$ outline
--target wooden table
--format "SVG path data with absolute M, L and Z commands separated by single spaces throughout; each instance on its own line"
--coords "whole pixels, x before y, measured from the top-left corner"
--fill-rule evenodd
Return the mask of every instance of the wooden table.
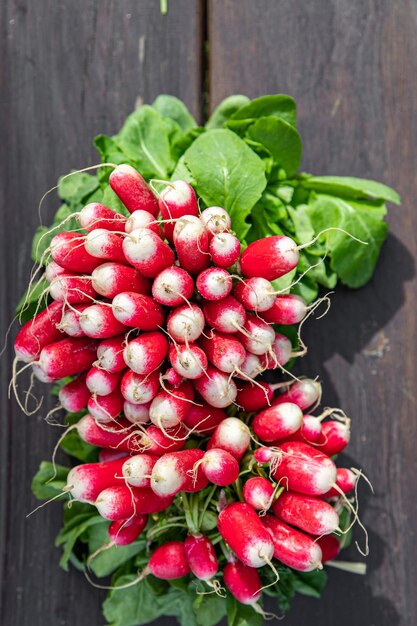
M 417 596 L 415 585 L 417 499 L 416 336 L 416 290 L 414 258 L 417 251 L 417 115 L 417 0 L 208 0 L 170 0 L 168 16 L 160 16 L 158 0 L 3 0 L 0 62 L 1 118 L 2 138 L 0 142 L 2 227 L 1 235 L 2 337 L 29 276 L 29 245 L 38 220 L 38 199 L 64 172 L 98 162 L 90 141 L 96 132 L 115 133 L 138 99 L 149 103 L 161 91 L 182 97 L 198 118 L 232 92 L 254 96 L 268 93 L 290 93 L 299 103 L 299 122 L 304 144 L 303 169 L 314 173 L 347 174 L 379 179 L 398 188 L 403 197 L 403 207 L 390 210 L 391 232 L 373 281 L 358 292 L 338 288 L 330 313 L 323 320 L 309 323 L 306 335 L 311 351 L 302 366 L 305 373 L 322 377 L 326 405 L 340 404 L 352 418 L 353 434 L 349 458 L 372 478 L 376 494 L 372 499 L 363 488 L 363 518 L 370 531 L 369 575 L 365 578 L 333 571 L 322 602 L 299 597 L 285 623 L 289 626 L 316 624 L 323 626 L 408 626 L 417 622 Z M 7 394 L 11 345 L 2 361 L 1 396 L 1 518 L 2 626 L 89 626 L 103 623 L 100 611 L 101 593 L 91 588 L 77 570 L 66 574 L 58 568 L 58 551 L 52 544 L 60 526 L 61 506 L 51 504 L 28 520 L 24 517 L 36 504 L 30 492 L 30 481 L 41 459 L 49 458 L 58 432 L 42 423 L 42 415 L 25 417 Z M 47 224 L 58 204 L 52 193 L 44 204 L 43 219 Z

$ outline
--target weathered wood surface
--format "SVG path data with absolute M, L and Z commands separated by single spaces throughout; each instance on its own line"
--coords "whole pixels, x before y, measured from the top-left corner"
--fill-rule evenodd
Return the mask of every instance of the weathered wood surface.
M 37 201 L 63 172 L 97 162 L 90 140 L 96 132 L 115 132 L 138 98 L 149 101 L 163 91 L 182 97 L 198 117 L 202 108 L 204 18 L 208 24 L 210 105 L 233 92 L 251 96 L 281 92 L 293 94 L 299 104 L 300 131 L 304 140 L 304 170 L 315 172 L 375 177 L 395 186 L 403 194 L 404 207 L 390 211 L 391 234 L 371 285 L 356 293 L 338 288 L 330 313 L 321 321 L 311 322 L 305 332 L 311 350 L 303 365 L 304 372 L 322 377 L 327 405 L 341 404 L 354 420 L 350 460 L 363 468 L 373 481 L 377 496 L 369 499 L 364 488 L 363 517 L 370 531 L 369 577 L 363 579 L 333 571 L 323 602 L 299 598 L 285 623 L 290 626 L 305 624 L 375 626 L 407 626 L 417 620 L 414 565 L 417 559 L 414 534 L 417 506 L 415 494 L 416 389 L 415 322 L 416 297 L 415 270 L 417 219 L 415 215 L 417 144 L 417 5 L 416 1 L 302 0 L 209 0 L 205 17 L 202 1 L 170 0 L 168 19 L 160 16 L 157 0 L 40 0 L 36 2 L 4 0 L 1 7 L 0 78 L 0 198 L 3 220 L 0 269 L 2 337 L 29 272 L 28 248 L 37 222 Z M 51 506 L 27 521 L 24 516 L 37 504 L 30 495 L 30 480 L 40 460 L 51 453 L 57 432 L 41 424 L 41 418 L 23 416 L 15 402 L 6 400 L 11 356 L 10 348 L 1 362 L 1 500 L 0 539 L 2 587 L 0 622 L 3 626 L 74 625 L 102 624 L 98 591 L 93 591 L 78 572 L 63 573 L 57 566 L 58 554 L 52 543 L 60 525 L 60 507 Z M 45 224 L 56 209 L 56 199 L 49 197 L 43 209 Z M 173 624 L 169 618 L 158 623 Z
M 210 74 L 210 95 L 212 106 L 229 93 L 244 93 L 251 97 L 269 93 L 290 93 L 299 104 L 299 125 L 304 144 L 303 170 L 321 174 L 345 174 L 379 179 L 398 188 L 403 197 L 403 207 L 390 210 L 391 235 L 383 250 L 381 261 L 370 285 L 357 292 L 337 288 L 330 313 L 322 320 L 309 322 L 305 335 L 311 351 L 302 364 L 304 373 L 320 376 L 324 384 L 324 404 L 342 406 L 352 418 L 353 435 L 349 451 L 352 462 L 362 467 L 374 484 L 376 498 L 364 497 L 363 518 L 370 529 L 369 575 L 365 579 L 333 571 L 322 602 L 300 598 L 286 621 L 287 626 L 299 626 L 304 623 L 370 626 L 406 626 L 417 621 L 417 596 L 414 589 L 416 556 L 415 525 L 417 510 L 415 479 L 417 464 L 415 445 L 417 430 L 416 287 L 415 272 L 417 216 L 414 208 L 417 189 L 415 166 L 417 155 L 417 82 L 417 3 L 405 1 L 309 0 L 240 2 L 215 0 L 209 1 Z M 350 558 L 361 557 L 351 549 Z

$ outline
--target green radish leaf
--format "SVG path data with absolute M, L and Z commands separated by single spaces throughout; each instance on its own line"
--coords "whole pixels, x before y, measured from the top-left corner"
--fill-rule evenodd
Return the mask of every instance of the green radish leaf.
M 95 137 L 93 142 L 101 158 L 102 163 L 111 163 L 115 165 L 126 163 L 127 158 L 123 152 L 117 146 L 114 138 L 101 134 Z M 108 185 L 109 177 L 114 168 L 111 167 L 102 167 L 97 170 L 97 176 L 101 186 L 105 187 Z M 132 162 L 129 163 L 133 166 Z
M 126 589 L 112 589 L 103 605 L 103 612 L 110 626 L 140 626 L 148 623 L 163 615 L 168 616 L 175 616 L 183 626 L 196 626 L 197 622 L 192 607 L 192 602 L 196 597 L 170 585 L 158 585 L 159 592 L 155 590 L 154 585 L 150 578 L 146 578 L 137 584 Z M 120 586 L 131 582 L 137 577 L 137 573 L 113 577 L 113 586 Z
M 146 545 L 146 540 L 139 540 L 125 546 L 113 546 L 99 553 L 91 562 L 90 566 L 92 570 L 97 577 L 105 577 L 112 573 L 125 563 L 130 559 L 140 553 L 145 553 Z M 102 547 L 109 543 L 109 538 L 108 531 L 109 523 L 106 522 L 100 525 L 95 525 L 89 528 L 87 533 L 88 541 L 88 548 L 91 555 Z
M 327 583 L 327 574 L 323 569 L 310 572 L 302 572 L 294 571 L 294 580 L 293 582 L 295 591 L 301 594 L 317 598 L 320 598 Z
M 241 108 L 250 103 L 250 99 L 246 96 L 242 95 L 234 95 L 225 99 L 217 105 L 206 124 L 206 129 L 210 130 L 218 128 L 223 128 L 228 119 L 238 112 Z
M 402 202 L 399 194 L 393 189 L 381 183 L 372 180 L 349 177 L 325 176 L 316 177 L 316 175 L 303 180 L 302 184 L 305 188 L 330 195 L 339 196 L 356 199 L 370 199 L 387 201 L 398 205 Z
M 186 133 L 191 129 L 195 128 L 197 124 L 195 120 L 183 102 L 177 98 L 171 95 L 162 94 L 156 98 L 152 105 L 163 117 L 170 118 L 176 122 L 184 133 Z
M 172 143 L 171 148 L 173 158 L 177 161 L 191 145 L 195 140 L 199 136 L 204 133 L 204 129 L 199 127 L 190 130 L 184 135 Z
M 159 112 L 150 106 L 144 105 L 129 116 L 125 122 L 120 132 L 113 139 L 120 150 L 126 155 L 127 159 L 133 161 L 145 179 L 156 178 L 167 180 L 175 165 L 171 155 L 168 128 L 164 126 L 163 119 Z
M 318 296 L 319 290 L 318 283 L 307 275 L 300 280 L 291 290 L 291 292 L 302 297 L 306 300 L 307 304 L 310 304 L 316 300 Z
M 107 185 L 104 190 L 102 200 L 102 204 L 110 208 L 114 211 L 123 215 L 126 217 L 130 217 L 130 214 L 120 199 L 110 186 L 111 185 Z
M 66 175 L 59 178 L 58 183 L 58 195 L 64 202 L 72 208 L 78 209 L 78 206 L 83 203 L 83 200 L 89 197 L 99 186 L 97 176 L 82 172 L 73 171 Z
M 240 138 L 230 131 L 218 129 L 209 131 L 197 138 L 191 146 L 183 156 L 185 164 L 196 183 L 196 191 L 207 206 L 216 205 L 224 207 L 231 215 L 234 231 L 242 241 L 249 229 L 249 225 L 246 221 L 253 207 L 259 199 L 266 185 L 263 163 Z
M 226 616 L 226 604 L 224 598 L 220 597 L 215 594 L 205 595 L 201 594 L 197 595 L 193 603 L 193 608 L 195 613 L 198 626 L 215 626 L 222 619 Z
M 369 281 L 374 271 L 381 247 L 387 235 L 388 226 L 370 211 L 360 208 L 354 208 L 348 201 L 324 195 L 314 195 L 309 206 L 309 217 L 316 233 L 331 227 L 341 228 L 360 240 L 365 241 L 367 245 L 362 244 L 341 232 L 328 232 L 323 235 L 331 258 L 330 266 L 344 284 L 353 288 L 361 287 Z
M 40 464 L 38 471 L 33 478 L 31 486 L 33 493 L 38 500 L 47 500 L 61 493 L 66 484 L 69 469 L 60 465 L 55 465 L 55 473 L 52 463 L 44 461 Z M 63 500 L 68 496 L 63 496 Z
M 298 169 L 300 164 L 302 151 L 302 145 L 300 136 L 294 126 L 282 119 L 270 116 L 264 117 L 255 122 L 248 130 L 247 135 L 250 139 L 263 145 L 271 154 L 274 160 L 274 165 L 273 172 L 277 175 L 279 168 L 283 168 L 288 176 L 292 176 Z
M 69 528 L 64 527 L 56 538 L 55 546 L 63 546 L 63 553 L 60 560 L 60 566 L 66 571 L 68 571 L 68 564 L 72 553 L 75 547 L 77 542 L 86 531 L 92 526 L 93 526 L 105 523 L 105 521 L 100 515 L 96 514 L 80 516 L 72 520 L 71 527 Z M 94 514 L 94 509 L 91 510 Z
M 279 94 L 275 95 L 263 96 L 253 100 L 246 105 L 238 109 L 231 117 L 227 124 L 230 129 L 242 134 L 258 119 L 271 116 L 281 119 L 294 127 L 296 126 L 296 104 L 293 98 L 287 95 Z
M 264 622 L 262 615 L 256 612 L 251 606 L 242 604 L 228 594 L 226 602 L 227 610 L 227 620 L 228 626 L 261 626 Z

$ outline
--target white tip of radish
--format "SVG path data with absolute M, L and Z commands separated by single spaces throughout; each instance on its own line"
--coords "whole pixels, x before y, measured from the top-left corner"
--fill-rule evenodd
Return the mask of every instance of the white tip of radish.
M 178 469 L 178 460 L 168 455 L 163 455 L 156 463 L 152 471 L 151 478 L 151 487 L 154 493 L 162 497 L 173 495 L 179 491 L 184 481 L 184 479 Z
M 231 218 L 229 214 L 225 209 L 221 207 L 214 206 L 206 209 L 200 214 L 200 218 L 206 227 L 213 235 L 229 230 L 231 227 Z

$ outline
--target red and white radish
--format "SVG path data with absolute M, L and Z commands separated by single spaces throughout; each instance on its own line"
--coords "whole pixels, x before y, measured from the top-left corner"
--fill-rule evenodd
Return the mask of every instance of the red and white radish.
M 140 274 L 138 270 L 132 267 L 118 263 L 110 262 L 98 266 L 92 273 L 92 285 L 96 292 L 108 299 L 112 299 L 121 292 L 132 291 L 141 294 L 146 294 L 150 293 L 150 281 Z
M 273 515 L 267 515 L 261 519 L 265 529 L 269 531 L 274 547 L 274 557 L 280 561 L 285 565 L 299 571 L 309 572 L 322 567 L 322 552 L 320 547 L 317 542 L 307 535 L 285 524 Z
M 155 233 L 147 228 L 138 228 L 126 236 L 123 241 L 123 250 L 127 261 L 141 272 L 145 277 L 154 278 L 163 270 L 173 265 L 175 261 L 174 251 Z
M 202 376 L 194 381 L 194 387 L 207 403 L 216 408 L 224 408 L 234 403 L 237 395 L 237 390 L 236 385 L 231 377 L 208 364 L 206 374 Z
M 139 172 L 129 165 L 125 164 L 121 164 L 116 167 L 110 175 L 109 180 L 110 185 L 115 193 L 116 193 L 130 213 L 139 209 L 147 211 L 156 217 L 159 212 L 158 202 L 152 192 Z
M 155 331 L 143 333 L 138 337 L 129 342 L 125 348 L 123 354 L 126 365 L 132 370 L 137 373 L 145 376 L 150 374 L 159 367 L 167 355 L 168 351 L 168 342 L 165 336 L 162 332 Z
M 337 530 L 339 526 L 339 515 L 331 505 L 319 498 L 290 492 L 283 492 L 271 508 L 276 516 L 289 525 L 294 526 L 310 534 L 317 536 L 329 534 Z
M 160 194 L 158 202 L 161 215 L 163 221 L 163 230 L 165 238 L 172 243 L 174 239 L 173 235 L 175 226 L 178 219 L 187 215 L 198 217 L 198 204 L 196 195 L 192 187 L 185 181 L 178 180 L 170 182 Z
M 225 269 L 213 267 L 209 267 L 201 272 L 198 276 L 196 282 L 197 289 L 200 294 L 205 300 L 212 301 L 222 300 L 223 299 L 230 294 L 233 286 L 231 275 Z
M 119 322 L 127 326 L 137 328 L 143 331 L 148 331 L 155 330 L 163 324 L 164 320 L 164 312 L 160 304 L 150 297 L 139 293 L 131 292 L 122 292 L 115 296 L 112 302 L 112 310 L 115 317 Z
M 243 497 L 245 502 L 255 510 L 265 512 L 271 507 L 275 489 L 271 482 L 266 478 L 259 476 L 255 476 L 248 479 L 245 483 L 243 489 Z
M 199 338 L 203 331 L 205 324 L 205 320 L 204 315 L 200 307 L 193 303 L 190 305 L 185 305 L 178 307 L 171 312 L 167 319 L 167 330 L 171 338 L 179 343 L 194 342 Z
M 290 238 L 285 236 L 271 236 L 252 242 L 243 252 L 240 259 L 240 265 L 242 273 L 246 278 L 261 277 L 267 280 L 272 281 L 288 273 L 297 266 L 299 259 L 299 254 L 296 243 Z
M 228 268 L 235 265 L 240 255 L 241 247 L 239 239 L 231 233 L 225 232 L 215 234 L 212 238 L 209 245 L 209 249 L 212 261 L 216 266 L 223 268 Z
M 257 414 L 252 422 L 252 426 L 255 434 L 261 441 L 270 442 L 287 437 L 296 432 L 302 426 L 303 415 L 301 410 L 296 404 L 287 402 L 274 407 L 270 407 Z
M 218 425 L 207 445 L 207 450 L 210 450 L 214 448 L 219 448 L 227 451 L 239 461 L 240 461 L 247 450 L 250 442 L 250 431 L 247 425 L 240 419 L 233 417 L 227 417 Z
M 126 326 L 115 318 L 112 308 L 105 304 L 94 304 L 84 309 L 80 316 L 80 324 L 81 328 L 87 337 L 98 339 L 106 339 L 117 335 L 126 330 Z
M 163 305 L 173 307 L 181 305 L 192 297 L 194 290 L 194 282 L 190 274 L 183 269 L 176 266 L 173 266 L 164 270 L 156 276 L 152 286 L 152 296 L 157 302 Z

